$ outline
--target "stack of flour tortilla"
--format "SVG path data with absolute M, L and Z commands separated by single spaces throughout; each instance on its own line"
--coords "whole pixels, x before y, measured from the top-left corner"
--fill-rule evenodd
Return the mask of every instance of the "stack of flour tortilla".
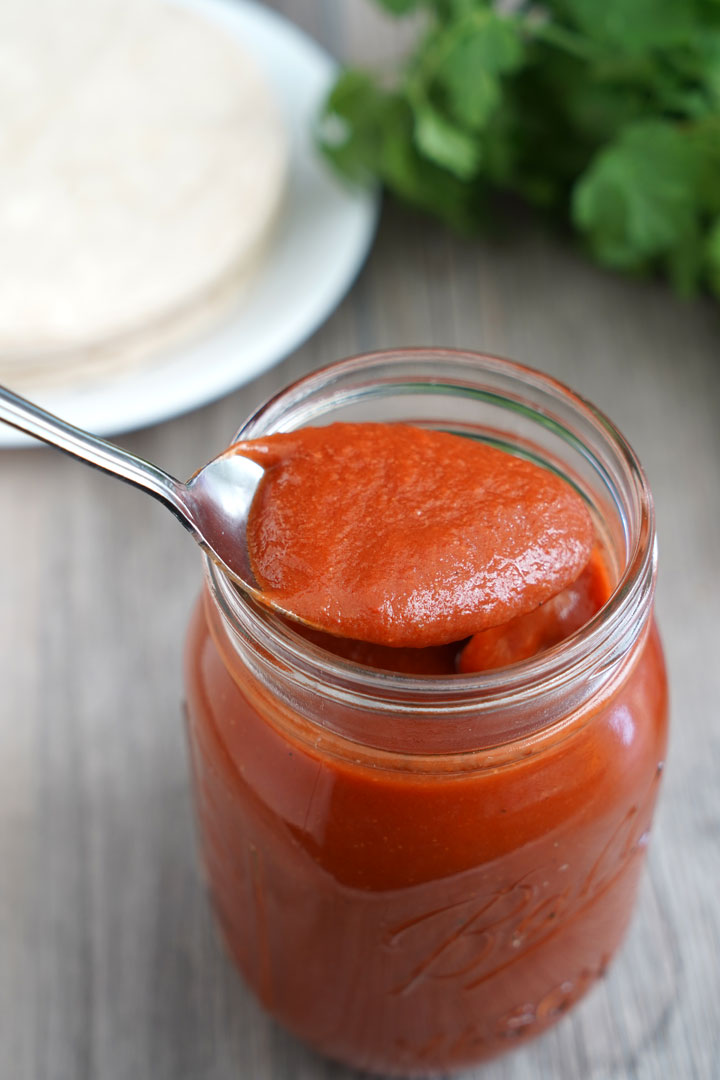
M 185 9 L 160 0 L 4 0 L 0 5 L 0 379 L 16 388 L 87 380 L 149 360 L 207 328 L 230 308 L 251 277 L 281 202 L 286 166 L 286 138 L 275 102 L 253 59 L 222 28 Z

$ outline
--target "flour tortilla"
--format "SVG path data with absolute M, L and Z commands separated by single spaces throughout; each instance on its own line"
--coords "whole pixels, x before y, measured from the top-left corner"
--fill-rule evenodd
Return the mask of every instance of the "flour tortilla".
M 4 0 L 0 5 L 0 284 L 0 376 L 16 384 L 24 379 L 54 381 L 136 361 L 197 330 L 231 304 L 249 274 L 280 205 L 286 166 L 286 138 L 274 100 L 254 62 L 224 31 L 194 14 L 158 0 Z

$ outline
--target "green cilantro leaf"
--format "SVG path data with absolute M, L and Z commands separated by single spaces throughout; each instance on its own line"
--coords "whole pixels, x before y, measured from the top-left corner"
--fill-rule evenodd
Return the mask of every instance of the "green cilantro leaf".
M 387 95 L 376 86 L 371 76 L 364 72 L 348 68 L 340 77 L 332 90 L 318 125 L 318 135 L 326 154 L 341 172 L 353 180 L 360 182 L 369 180 L 377 173 L 383 114 L 387 106 Z
M 695 0 L 560 0 L 556 6 L 571 18 L 577 27 L 592 41 L 610 46 L 626 53 L 637 54 L 677 44 L 685 44 L 693 38 L 698 23 Z
M 415 125 L 414 134 L 417 148 L 430 160 L 444 167 L 461 179 L 468 179 L 474 176 L 477 172 L 481 158 L 481 150 L 479 145 L 468 132 L 454 124 L 428 101 L 421 101 L 414 107 Z
M 516 69 L 522 62 L 523 48 L 516 24 L 489 11 L 477 11 L 448 30 L 438 39 L 437 50 L 440 56 L 435 75 L 446 92 L 450 111 L 457 120 L 472 129 L 481 129 L 501 99 L 502 90 L 499 76 Z
M 572 208 L 575 223 L 585 232 L 596 255 L 609 265 L 624 268 L 642 267 L 650 258 L 666 253 L 695 231 L 697 223 L 696 192 L 701 168 L 695 146 L 681 130 L 664 121 L 648 121 L 627 127 L 616 142 L 601 151 L 575 187 Z

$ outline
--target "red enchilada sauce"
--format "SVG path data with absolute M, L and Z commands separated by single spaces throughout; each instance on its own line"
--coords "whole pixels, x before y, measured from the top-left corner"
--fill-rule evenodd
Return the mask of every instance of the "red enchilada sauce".
M 266 468 L 248 522 L 248 546 L 254 571 L 267 599 L 321 630 L 380 645 L 416 647 L 446 644 L 528 612 L 575 580 L 588 560 L 593 540 L 592 520 L 580 496 L 562 478 L 526 460 L 478 442 L 452 434 L 409 426 L 367 423 L 310 428 L 242 444 L 241 452 Z
M 590 702 L 537 732 L 478 752 L 431 754 L 425 744 L 427 716 L 399 717 L 409 732 L 403 754 L 364 745 L 356 731 L 347 735 L 344 699 L 272 671 L 272 657 L 236 640 L 208 592 L 195 612 L 188 647 L 188 716 L 204 859 L 217 912 L 230 950 L 265 1006 L 289 1028 L 327 1054 L 364 1069 L 418 1076 L 472 1064 L 538 1033 L 552 1023 L 604 972 L 628 924 L 664 754 L 666 700 L 663 663 L 656 632 L 649 626 L 639 635 L 617 677 Z M 248 541 L 257 578 L 274 599 L 315 626 L 296 628 L 311 645 L 367 667 L 430 677 L 496 669 L 552 648 L 595 616 L 612 591 L 609 573 L 583 501 L 563 480 L 536 465 L 467 439 L 406 427 L 367 424 L 311 428 L 242 445 L 268 469 L 254 507 Z

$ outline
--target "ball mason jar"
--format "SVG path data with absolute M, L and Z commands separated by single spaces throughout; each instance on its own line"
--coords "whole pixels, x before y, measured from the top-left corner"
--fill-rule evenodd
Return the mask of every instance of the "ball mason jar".
M 400 421 L 452 431 L 518 453 L 562 474 L 587 500 L 616 585 L 608 603 L 585 627 L 545 653 L 509 667 L 476 675 L 422 676 L 374 670 L 330 654 L 242 595 L 209 561 L 186 649 L 188 727 L 202 860 L 217 917 L 229 951 L 262 1004 L 285 1027 L 325 1054 L 359 1068 L 396 1075 L 421 1075 L 467 1066 L 517 1045 L 552 1025 L 604 972 L 628 929 L 665 754 L 667 697 L 663 658 L 652 615 L 656 554 L 652 500 L 642 469 L 626 441 L 604 416 L 557 381 L 501 359 L 456 351 L 413 349 L 356 357 L 315 372 L 279 393 L 241 426 L 238 439 L 338 421 Z

